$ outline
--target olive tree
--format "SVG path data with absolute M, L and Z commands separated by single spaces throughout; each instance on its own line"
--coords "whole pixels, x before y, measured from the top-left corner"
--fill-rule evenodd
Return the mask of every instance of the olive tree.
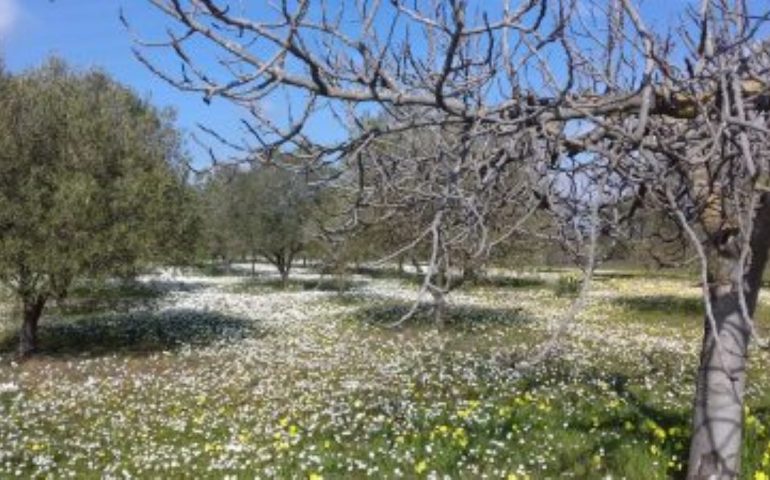
M 0 83 L 0 280 L 10 286 L 20 301 L 23 313 L 19 352 L 27 356 L 38 348 L 38 323 L 48 299 L 64 297 L 77 277 L 132 273 L 141 261 L 156 258 L 172 248 L 172 239 L 183 235 L 176 219 L 185 196 L 185 183 L 178 169 L 180 162 L 179 139 L 171 124 L 172 116 L 155 108 L 99 71 L 74 72 L 59 60 L 51 60 L 42 67 L 2 79 Z
M 320 197 L 302 175 L 278 167 L 266 165 L 251 169 L 225 168 L 213 172 L 204 188 L 209 240 L 212 251 L 229 258 L 237 255 L 250 257 L 253 261 L 258 257 L 262 257 L 276 267 L 283 283 L 287 282 L 293 262 L 298 254 L 305 248 L 308 242 L 308 231 L 314 206 Z

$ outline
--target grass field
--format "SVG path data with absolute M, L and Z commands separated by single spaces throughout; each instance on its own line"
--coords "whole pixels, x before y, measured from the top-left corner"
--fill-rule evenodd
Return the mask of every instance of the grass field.
M 699 291 L 692 278 L 606 271 L 597 275 L 588 306 L 571 326 L 553 359 L 523 374 L 514 367 L 535 353 L 572 301 L 563 279 L 569 272 L 507 273 L 489 277 L 452 296 L 448 324 L 438 331 L 424 314 L 397 329 L 385 327 L 405 312 L 416 293 L 411 277 L 377 271 L 338 281 L 303 271 L 283 290 L 265 266 L 257 276 L 153 276 L 131 285 L 116 283 L 96 290 L 81 288 L 70 302 L 50 308 L 41 331 L 44 354 L 21 364 L 13 363 L 13 323 L 7 320 L 0 362 L 0 477 L 49 478 L 444 478 L 614 478 L 645 479 L 682 477 L 686 454 L 693 381 L 701 332 Z M 770 355 L 755 348 L 750 363 L 743 470 L 746 478 L 763 478 L 759 472 L 770 473 L 770 374 L 766 369 Z M 764 332 L 770 330 L 770 297 L 763 293 L 758 320 Z

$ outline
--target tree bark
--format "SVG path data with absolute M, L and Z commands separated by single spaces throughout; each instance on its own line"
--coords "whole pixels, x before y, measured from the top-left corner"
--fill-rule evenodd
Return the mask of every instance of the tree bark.
M 37 296 L 23 299 L 23 322 L 20 334 L 19 354 L 22 358 L 27 357 L 35 353 L 38 348 L 38 328 L 39 320 L 42 314 L 46 299 L 42 296 Z
M 751 264 L 741 279 L 740 256 L 734 252 L 720 251 L 715 262 L 710 295 L 716 327 L 715 333 L 707 317 L 705 321 L 704 336 L 697 379 L 693 421 L 693 429 L 688 466 L 688 479 L 736 479 L 740 473 L 743 420 L 743 404 L 748 348 L 751 335 L 751 326 L 741 311 L 739 295 L 739 282 L 743 281 L 746 303 L 750 316 L 754 313 L 770 246 L 770 197 L 765 195 L 755 218 L 751 242 Z

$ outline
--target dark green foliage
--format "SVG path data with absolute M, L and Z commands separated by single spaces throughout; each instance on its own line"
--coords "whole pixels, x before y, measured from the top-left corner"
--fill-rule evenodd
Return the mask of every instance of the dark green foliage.
M 73 280 L 81 276 L 128 275 L 134 273 L 142 262 L 157 259 L 178 251 L 179 242 L 191 233 L 192 222 L 181 215 L 185 208 L 187 189 L 180 167 L 179 138 L 172 126 L 173 114 L 159 111 L 99 71 L 75 73 L 59 60 L 52 60 L 41 68 L 0 80 L 0 280 L 10 285 L 24 305 L 26 344 L 21 350 L 34 349 L 37 320 L 47 299 L 66 295 Z
M 236 258 L 251 258 L 262 257 L 274 265 L 281 275 L 282 281 L 286 282 L 294 259 L 306 246 L 309 240 L 308 230 L 311 223 L 313 209 L 318 201 L 318 193 L 310 187 L 303 176 L 282 168 L 271 166 L 260 166 L 247 170 L 233 168 L 220 170 L 210 177 L 203 190 L 203 215 L 206 220 L 206 235 L 209 252 L 215 257 L 221 258 L 227 262 Z

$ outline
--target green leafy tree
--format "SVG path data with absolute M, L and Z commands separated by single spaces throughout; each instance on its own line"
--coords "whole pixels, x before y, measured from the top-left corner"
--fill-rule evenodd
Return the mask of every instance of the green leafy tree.
M 229 267 L 231 260 L 243 254 L 243 249 L 234 227 L 236 223 L 234 216 L 235 206 L 235 201 L 233 197 L 232 184 L 233 179 L 238 172 L 232 168 L 224 168 L 220 167 L 208 175 L 201 186 L 199 204 L 200 215 L 202 219 L 202 234 L 206 257 L 220 261 Z
M 314 209 L 319 200 L 318 192 L 310 187 L 304 176 L 279 167 L 265 165 L 246 170 L 235 168 L 224 168 L 212 174 L 204 188 L 203 215 L 206 219 L 207 242 L 210 253 L 227 261 L 235 257 L 262 257 L 275 266 L 284 284 L 288 279 L 292 265 L 296 257 L 308 244 Z
M 254 257 L 259 254 L 276 267 L 284 283 L 288 280 L 293 261 L 307 244 L 307 232 L 315 199 L 315 195 L 303 176 L 277 167 L 263 166 L 240 174 L 233 183 L 234 196 L 237 200 L 234 215 L 236 222 L 235 226 L 244 247 Z
M 179 137 L 172 127 L 173 115 L 159 111 L 100 71 L 74 72 L 55 58 L 40 68 L 0 79 L 0 280 L 11 287 L 21 303 L 23 314 L 19 354 L 28 355 L 38 348 L 38 324 L 47 300 L 64 297 L 75 279 L 82 276 L 125 275 L 133 273 L 142 262 L 168 255 L 192 223 L 178 220 L 187 187 L 178 169 L 181 159 Z

